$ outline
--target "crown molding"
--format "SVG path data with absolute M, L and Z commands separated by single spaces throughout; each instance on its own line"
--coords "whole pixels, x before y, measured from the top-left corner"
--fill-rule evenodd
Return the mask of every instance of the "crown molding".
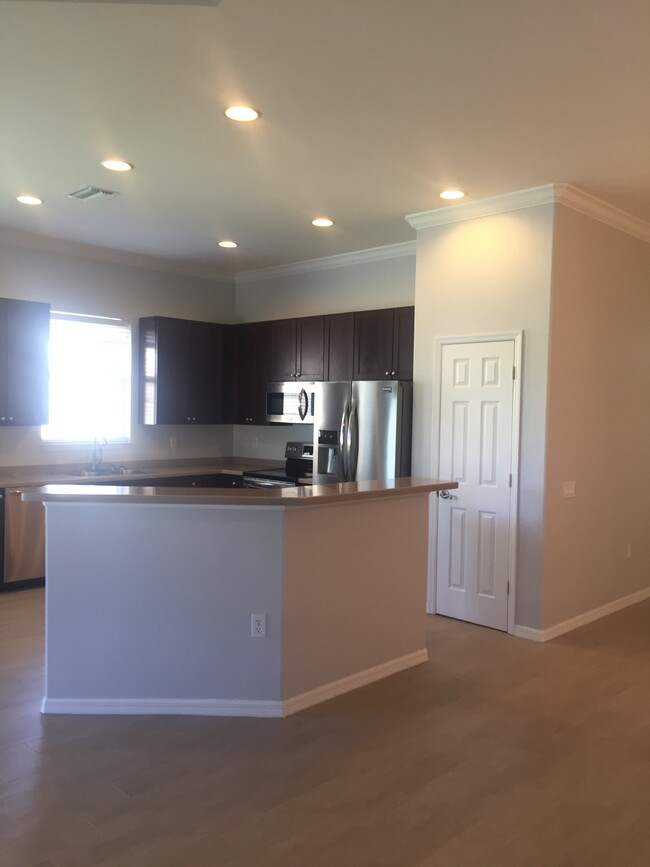
M 583 214 L 648 243 L 650 243 L 650 223 L 602 200 L 570 184 L 555 184 L 557 203 Z
M 482 217 L 548 204 L 553 204 L 555 200 L 555 187 L 551 184 L 467 202 L 444 206 L 427 211 L 408 215 L 404 218 L 416 230 L 435 227 L 457 222 L 461 222 Z
M 9 228 L 0 228 L 0 244 L 5 243 L 17 247 L 107 263 L 196 277 L 227 283 L 234 284 L 234 274 L 220 271 L 204 266 L 195 265 L 176 260 L 108 248 L 46 236 Z
M 373 248 L 288 264 L 253 270 L 238 272 L 234 278 L 237 285 L 256 281 L 320 271 L 363 264 L 408 256 L 416 256 L 416 241 L 409 241 L 380 247 Z
M 408 215 L 404 218 L 415 230 L 437 227 L 453 223 L 549 204 L 560 204 L 565 206 L 644 241 L 650 242 L 650 223 L 632 215 L 570 184 L 551 184 L 458 204 L 445 206 L 427 211 Z

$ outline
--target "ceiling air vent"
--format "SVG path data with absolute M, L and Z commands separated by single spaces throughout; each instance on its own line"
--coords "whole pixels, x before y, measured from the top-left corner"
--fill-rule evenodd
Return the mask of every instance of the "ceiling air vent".
M 87 200 L 103 198 L 109 198 L 118 194 L 116 192 L 87 185 L 66 195 L 68 197 L 83 201 Z

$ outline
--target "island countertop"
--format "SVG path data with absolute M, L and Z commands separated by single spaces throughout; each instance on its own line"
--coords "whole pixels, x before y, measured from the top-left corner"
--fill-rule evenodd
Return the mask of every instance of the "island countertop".
M 239 489 L 175 488 L 129 485 L 48 485 L 23 493 L 23 500 L 41 502 L 102 503 L 106 504 L 119 503 L 158 505 L 198 505 L 266 507 L 300 507 L 312 505 L 330 505 L 358 500 L 379 499 L 398 496 L 408 496 L 458 488 L 457 482 L 414 477 L 407 477 L 382 481 L 350 482 L 325 485 L 315 485 L 273 489 Z

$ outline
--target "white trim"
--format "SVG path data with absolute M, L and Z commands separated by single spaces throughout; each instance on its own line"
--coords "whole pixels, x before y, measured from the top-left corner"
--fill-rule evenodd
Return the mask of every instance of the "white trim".
M 642 590 L 617 599 L 564 621 L 542 630 L 521 626 L 516 626 L 514 632 L 516 636 L 542 642 L 546 642 L 632 605 L 650 598 L 650 586 Z
M 650 243 L 650 223 L 626 212 L 570 184 L 557 184 L 556 189 L 556 202 L 641 240 Z
M 211 699 L 139 699 L 99 698 L 75 698 L 65 699 L 44 697 L 41 704 L 41 713 L 48 714 L 121 715 L 189 715 L 243 717 L 270 717 L 277 718 L 283 716 L 283 707 L 280 701 L 231 700 Z
M 287 716 L 428 661 L 428 652 L 425 648 L 342 678 L 283 701 L 230 700 L 220 699 L 130 699 L 108 698 L 42 698 L 41 714 L 107 715 L 187 715 L 278 718 Z
M 416 255 L 416 240 L 389 245 L 320 258 L 253 270 L 238 272 L 235 276 L 235 285 L 263 280 L 326 270 L 381 261 L 390 259 Z
M 416 230 L 436 227 L 477 218 L 543 205 L 555 203 L 555 185 L 547 185 L 456 204 L 444 206 L 426 211 L 406 215 L 405 220 Z
M 543 630 L 535 629 L 530 627 L 515 625 L 512 634 L 517 637 L 538 642 L 544 642 L 545 640 Z
M 650 223 L 625 211 L 570 184 L 551 184 L 467 202 L 444 206 L 427 211 L 407 215 L 405 219 L 416 230 L 437 227 L 458 222 L 549 204 L 561 204 L 646 242 L 650 242 Z
M 440 337 L 434 338 L 433 383 L 432 429 L 437 435 L 431 451 L 431 478 L 437 478 L 439 474 L 440 408 L 442 389 L 442 349 L 444 345 L 504 341 L 513 341 L 513 356 L 516 373 L 514 382 L 511 442 L 511 464 L 512 482 L 510 503 L 508 573 L 510 584 L 510 591 L 507 602 L 508 622 L 507 632 L 514 635 L 516 628 L 515 619 L 517 583 L 518 492 L 519 482 L 521 401 L 521 391 L 523 368 L 523 331 L 489 334 Z M 430 498 L 429 553 L 426 612 L 431 614 L 435 613 L 438 513 L 437 500 L 432 493 Z
M 284 701 L 284 716 L 292 714 L 387 677 L 428 661 L 428 652 L 425 648 L 365 670 L 334 681 L 310 691 L 292 697 Z

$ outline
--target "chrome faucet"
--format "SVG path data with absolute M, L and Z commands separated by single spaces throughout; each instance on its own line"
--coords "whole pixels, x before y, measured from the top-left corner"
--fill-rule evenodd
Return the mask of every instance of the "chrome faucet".
M 90 472 L 94 473 L 98 472 L 102 462 L 102 445 L 108 443 L 104 437 L 98 438 L 97 436 L 93 441 L 93 447 Z

